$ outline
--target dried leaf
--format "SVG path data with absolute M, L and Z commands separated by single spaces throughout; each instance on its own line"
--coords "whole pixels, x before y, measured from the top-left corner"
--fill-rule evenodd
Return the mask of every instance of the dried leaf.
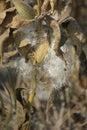
M 86 89 L 87 89 L 87 76 L 82 76 L 81 79 L 82 87 Z
M 57 54 L 59 47 L 60 49 L 61 44 L 60 46 L 61 42 L 60 44 L 61 36 L 61 32 L 60 27 L 58 23 L 59 22 L 57 22 L 54 20 L 52 20 L 50 26 L 51 26 L 53 30 L 53 34 L 55 42 L 54 45 L 54 49 L 56 52 Z
M 26 58 L 28 53 L 29 53 L 30 50 L 30 53 L 32 49 L 30 44 L 27 44 L 29 43 L 25 40 L 25 36 L 26 36 L 24 32 L 19 29 L 19 30 L 14 31 L 14 35 L 13 33 L 14 37 L 14 41 L 19 53 L 20 54 L 24 57 Z
M 3 50 L 3 44 L 4 42 L 9 36 L 10 29 L 8 29 L 1 35 L 0 36 L 0 64 L 2 64 L 2 60 Z
M 8 52 L 6 52 L 4 54 L 4 58 L 7 59 L 8 59 L 17 55 L 18 53 L 18 51 L 16 50 Z
M 70 17 L 66 19 L 65 19 L 62 24 L 63 26 L 66 30 L 71 39 L 72 43 L 73 46 L 74 44 L 77 48 L 76 47 L 77 51 L 76 49 L 78 55 L 80 55 L 82 51 L 82 43 L 83 45 L 86 41 L 86 39 L 80 27 L 75 19 L 71 17 Z
M 18 15 L 14 16 L 12 21 L 8 26 L 12 28 L 18 28 L 25 25 L 29 24 L 33 21 L 31 21 L 23 19 L 20 15 L 16 14 Z
M 30 44 L 29 44 L 24 40 L 23 39 L 20 43 L 20 44 L 18 48 L 19 53 L 26 58 L 27 58 L 28 53 L 31 52 L 32 49 Z
M 4 12 L 0 12 L 0 25 L 2 23 L 6 15 L 6 11 L 2 11 Z
M 14 41 L 17 47 L 19 47 L 21 42 L 24 38 L 25 37 L 25 33 L 19 29 L 19 30 L 14 31 L 13 35 L 14 39 Z
M 7 11 L 8 12 L 12 12 L 16 9 L 13 7 L 8 9 L 7 9 L 2 12 L 0 12 L 0 23 L 1 25 L 4 19 L 5 19 Z
M 28 44 L 25 40 L 22 40 L 19 46 L 19 48 L 24 47 Z
M 71 2 L 71 0 L 68 0 L 67 2 L 63 4 L 61 1 L 59 5 L 58 3 L 58 9 L 60 22 L 64 20 L 66 18 L 70 16 L 72 11 Z M 64 0 L 63 2 L 65 2 Z
M 0 3 L 0 12 L 2 12 L 5 8 L 6 6 L 5 1 L 1 0 Z

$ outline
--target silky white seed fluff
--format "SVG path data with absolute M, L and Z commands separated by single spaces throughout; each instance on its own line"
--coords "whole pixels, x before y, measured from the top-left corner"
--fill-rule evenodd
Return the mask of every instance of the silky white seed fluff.
M 76 74 L 78 69 L 79 69 L 79 59 L 76 53 L 74 48 L 70 43 L 70 41 L 67 41 L 61 48 L 65 56 L 66 64 L 64 60 L 57 56 L 56 55 L 55 50 L 54 52 L 53 47 L 55 42 L 53 38 L 51 36 L 51 46 L 50 44 L 48 52 L 43 62 L 40 64 L 34 67 L 30 61 L 30 59 L 26 64 L 24 58 L 22 58 L 19 60 L 17 62 L 18 69 L 21 73 L 24 78 L 27 82 L 31 80 L 33 77 L 35 73 L 36 70 L 37 72 L 37 89 L 39 93 L 36 94 L 40 96 L 40 97 L 45 94 L 42 94 L 42 92 L 46 93 L 45 91 L 49 92 L 49 94 L 51 90 L 55 88 L 58 89 L 66 85 L 68 85 L 72 84 L 72 80 L 74 82 L 75 79 L 73 75 L 76 71 Z M 36 29 L 36 25 L 34 24 L 30 25 L 29 25 L 22 28 L 22 31 L 26 34 L 25 36 L 25 40 L 27 40 L 27 42 L 33 44 L 33 45 L 37 45 L 38 39 L 37 32 L 34 30 Z M 45 32 L 44 31 L 46 30 L 42 31 L 41 30 L 40 40 L 44 40 L 47 37 Z M 53 42 L 53 46 L 52 44 Z M 40 35 L 40 32 L 39 33 Z

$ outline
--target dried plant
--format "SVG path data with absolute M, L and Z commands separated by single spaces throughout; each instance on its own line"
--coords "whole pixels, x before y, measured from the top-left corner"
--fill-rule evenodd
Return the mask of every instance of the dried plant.
M 83 53 L 87 56 L 87 53 L 84 48 L 86 47 L 86 38 L 76 19 L 72 17 L 72 1 L 70 0 L 64 1 L 66 0 L 36 0 L 38 1 L 30 0 L 16 0 L 8 1 L 10 0 L 0 1 L 1 6 L 0 13 L 0 62 L 1 70 L 8 69 L 4 72 L 8 75 L 6 81 L 2 81 L 0 78 L 1 85 L 4 89 L 0 90 L 0 104 L 2 108 L 2 114 L 3 119 L 5 117 L 5 122 L 1 124 L 2 129 L 27 130 L 33 129 L 32 126 L 33 118 L 36 109 L 35 104 L 38 108 L 38 100 L 43 101 L 47 101 L 46 109 L 46 113 L 49 121 L 50 117 L 49 112 L 54 105 L 55 100 L 59 98 L 64 101 L 64 93 L 68 98 L 69 91 L 65 93 L 65 89 L 75 86 L 80 83 L 79 78 L 81 61 L 80 60 Z M 67 118 L 67 114 L 64 115 L 64 103 L 65 102 L 61 103 L 61 108 L 58 125 L 56 123 L 54 128 L 60 129 L 63 123 Z M 16 69 L 15 74 L 11 74 L 14 68 Z M 7 95 L 8 100 L 4 97 L 5 92 Z M 5 104 L 8 101 L 8 109 Z M 69 104 L 69 99 L 67 98 L 67 104 Z M 1 79 L 3 73 L 1 73 L 0 76 Z M 74 113 L 72 110 L 71 117 Z M 10 66 L 10 69 L 6 68 Z M 15 77 L 13 79 L 12 75 Z M 42 116 L 44 115 L 40 112 Z M 71 122 L 71 118 L 69 116 L 70 120 Z M 35 102 L 36 99 L 37 105 Z M 64 117 L 64 121 L 62 120 Z

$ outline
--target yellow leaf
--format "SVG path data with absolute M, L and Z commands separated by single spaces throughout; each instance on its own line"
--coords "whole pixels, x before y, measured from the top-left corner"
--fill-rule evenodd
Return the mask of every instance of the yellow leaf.
M 32 104 L 35 94 L 35 92 L 33 90 L 29 96 L 28 101 L 30 104 Z
M 44 42 L 40 44 L 35 53 L 35 59 L 37 63 L 41 63 L 44 59 L 48 51 L 49 44 L 48 40 L 45 40 Z
M 36 87 L 36 74 L 35 76 L 32 80 L 32 87 L 33 89 L 28 98 L 28 101 L 31 106 L 34 99 Z

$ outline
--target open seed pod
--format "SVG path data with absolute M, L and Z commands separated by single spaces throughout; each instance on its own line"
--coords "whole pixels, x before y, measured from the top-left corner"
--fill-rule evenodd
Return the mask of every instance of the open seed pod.
M 37 23 L 33 23 L 33 24 L 22 27 L 16 31 L 14 33 L 15 44 L 17 48 L 19 53 L 24 57 L 28 59 L 32 59 L 31 60 L 34 65 L 37 63 L 41 63 L 44 59 L 48 51 L 49 46 L 49 42 L 48 35 L 49 28 L 44 27 L 46 26 L 42 27 L 44 29 L 38 30 L 36 30 L 38 26 L 34 24 L 36 24 Z M 28 31 L 27 29 L 28 27 Z

